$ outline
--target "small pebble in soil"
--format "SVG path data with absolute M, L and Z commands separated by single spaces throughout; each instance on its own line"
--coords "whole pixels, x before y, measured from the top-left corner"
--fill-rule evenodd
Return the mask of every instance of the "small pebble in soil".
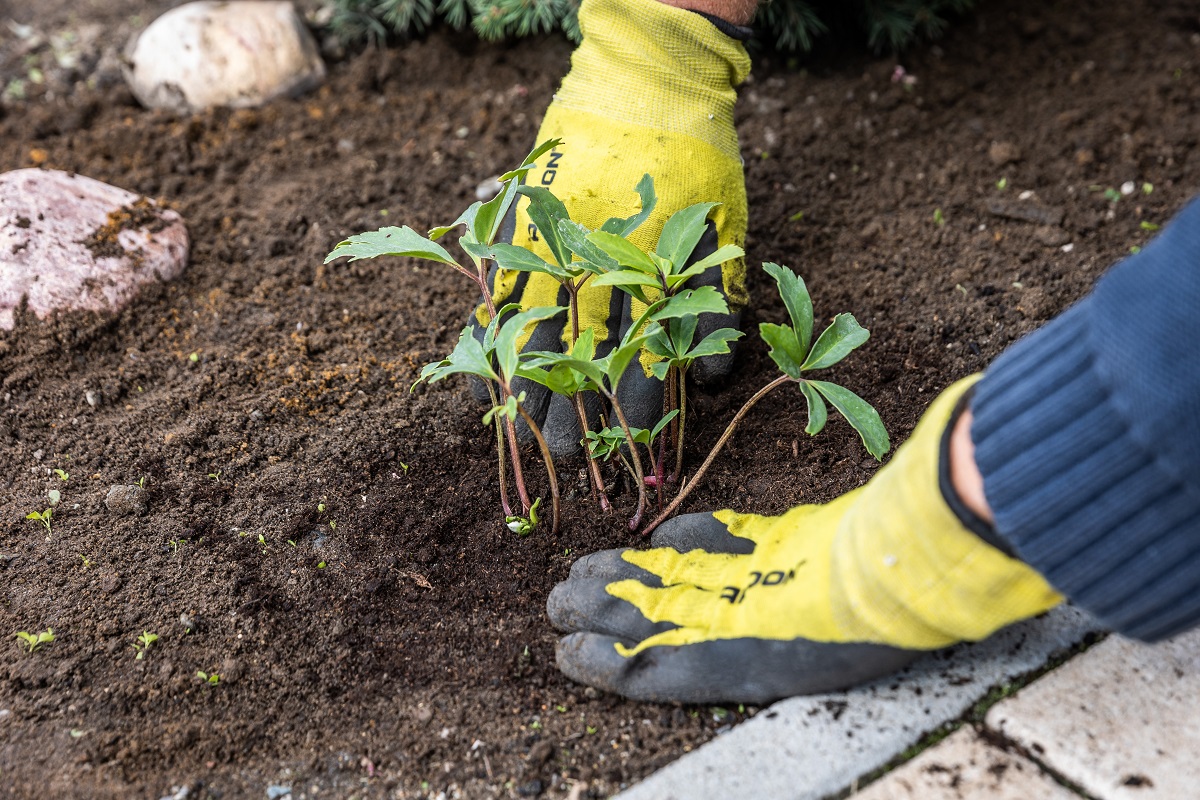
M 105 499 L 105 504 L 110 512 L 123 516 L 141 515 L 145 513 L 147 508 L 144 496 L 144 488 L 135 484 L 129 485 L 113 485 L 109 490 Z
M 291 796 L 291 790 L 290 786 L 276 785 L 267 786 L 266 793 L 269 800 L 289 800 Z
M 522 796 L 532 797 L 540 795 L 543 791 L 543 785 L 541 780 L 534 780 L 522 785 L 517 788 L 517 793 Z
M 476 199 L 482 202 L 486 202 L 490 200 L 498 194 L 503 187 L 497 176 L 493 176 L 484 180 L 478 184 L 475 190 Z
M 1011 142 L 994 142 L 989 146 L 988 155 L 993 165 L 998 167 L 1021 160 L 1022 155 L 1020 149 Z

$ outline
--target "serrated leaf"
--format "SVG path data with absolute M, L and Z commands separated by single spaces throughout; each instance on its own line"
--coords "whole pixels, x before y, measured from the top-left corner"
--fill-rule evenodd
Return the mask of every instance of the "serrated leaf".
M 468 231 L 472 230 L 475 217 L 479 209 L 484 204 L 480 201 L 476 201 L 469 206 L 454 222 L 449 225 L 436 227 L 430 230 L 428 234 L 431 240 L 437 240 L 456 227 L 460 225 L 464 225 Z
M 595 274 L 599 274 L 620 269 L 619 263 L 594 244 L 588 241 L 586 237 L 592 232 L 583 225 L 568 219 L 558 221 L 558 228 L 559 237 L 567 249 L 583 260 L 573 264 L 574 267 L 584 269 Z
M 653 276 L 658 276 L 658 269 L 648 255 L 642 251 L 638 247 L 622 237 L 603 231 L 594 231 L 586 237 L 589 242 L 593 243 L 622 266 L 632 268 Z
M 548 274 L 560 281 L 571 279 L 570 274 L 557 265 L 547 262 L 535 253 L 523 247 L 502 243 L 496 243 L 491 247 L 493 257 L 500 268 L 508 270 Z
M 707 227 L 706 219 L 710 210 L 720 204 L 711 202 L 694 204 L 674 213 L 665 223 L 655 250 L 656 254 L 670 262 L 676 268 L 681 268 L 691 255 Z
M 650 215 L 656 206 L 657 200 L 652 177 L 648 174 L 644 174 L 635 188 L 635 192 L 639 195 L 641 211 L 627 218 L 610 218 L 601 226 L 601 230 L 623 237 L 627 237 L 637 229 Z
M 518 367 L 520 356 L 516 346 L 516 340 L 524 330 L 528 326 L 553 317 L 565 311 L 563 307 L 553 306 L 551 307 L 537 307 L 515 314 L 503 322 L 499 328 L 495 342 L 495 356 L 501 375 L 507 378 L 514 375 Z
M 486 380 L 495 380 L 497 377 L 491 365 L 484 347 L 473 335 L 470 326 L 461 331 L 459 339 L 450 355 L 441 361 L 425 365 L 413 387 L 423 382 L 434 383 L 453 374 L 463 373 L 475 375 Z
M 817 339 L 801 368 L 806 371 L 826 368 L 837 363 L 852 351 L 869 339 L 869 332 L 860 326 L 851 314 L 843 313 L 836 316 L 834 320 Z
M 775 279 L 779 293 L 786 307 L 802 353 L 807 354 L 810 345 L 813 325 L 813 315 L 811 299 L 803 279 L 788 269 L 777 264 L 769 262 L 763 264 L 764 270 Z M 803 354 L 799 360 L 803 361 Z
M 807 401 L 808 415 L 808 422 L 804 431 L 811 436 L 820 432 L 826 424 L 828 413 L 826 405 L 820 394 L 806 381 L 800 381 L 799 386 Z
M 810 380 L 806 382 L 818 390 L 847 420 L 859 434 L 869 453 L 880 461 L 890 448 L 889 438 L 878 412 L 867 402 L 851 391 L 841 386 L 828 382 Z
M 570 219 L 569 213 L 565 205 L 546 188 L 538 186 L 520 186 L 518 192 L 530 199 L 526 211 L 538 229 L 551 252 L 561 266 L 566 267 L 572 262 L 571 251 L 566 247 L 560 235 L 558 226 L 561 221 Z
M 324 264 L 343 256 L 349 257 L 352 261 L 383 256 L 415 257 L 434 261 L 453 266 L 459 266 L 443 247 L 406 226 L 398 227 L 393 226 L 359 234 L 339 243 L 331 253 L 326 256 Z
M 770 348 L 768 354 L 784 374 L 796 381 L 803 379 L 801 366 L 803 357 L 795 332 L 791 327 L 769 323 L 759 323 L 760 335 Z

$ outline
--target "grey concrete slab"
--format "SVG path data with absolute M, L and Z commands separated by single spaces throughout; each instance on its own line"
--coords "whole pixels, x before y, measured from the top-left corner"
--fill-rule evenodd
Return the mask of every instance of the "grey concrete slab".
M 959 646 L 931 654 L 893 678 L 847 692 L 789 699 L 778 702 L 741 725 L 683 757 L 618 796 L 624 800 L 724 800 L 736 796 L 816 800 L 850 786 L 855 779 L 879 767 L 943 723 L 958 718 L 993 687 L 1043 666 L 1052 655 L 1078 642 L 1098 624 L 1082 612 L 1064 606 L 1043 617 L 1010 627 L 981 643 Z
M 972 728 L 963 728 L 853 796 L 854 800 L 1032 800 L 1079 800 L 1078 796 L 1056 783 L 1032 761 L 1021 756 L 1008 753 L 986 742 Z
M 986 719 L 987 725 L 1025 747 L 1047 766 L 1102 800 L 1200 798 L 1200 643 L 1199 630 L 1151 647 L 1114 636 L 992 708 Z

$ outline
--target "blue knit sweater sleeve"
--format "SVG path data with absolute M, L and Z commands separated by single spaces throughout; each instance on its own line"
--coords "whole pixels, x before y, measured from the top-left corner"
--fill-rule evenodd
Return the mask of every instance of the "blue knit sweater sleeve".
M 972 439 L 998 536 L 1061 592 L 1119 632 L 1147 640 L 1166 638 L 1200 623 L 1200 200 L 1194 200 L 1145 249 L 1115 266 L 1082 301 L 1002 354 L 987 371 L 972 400 Z

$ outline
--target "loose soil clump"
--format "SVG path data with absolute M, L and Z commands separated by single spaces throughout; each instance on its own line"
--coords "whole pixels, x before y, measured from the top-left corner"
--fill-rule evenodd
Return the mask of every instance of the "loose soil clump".
M 0 170 L 42 164 L 111 182 L 180 211 L 192 235 L 191 265 L 178 280 L 151 289 L 113 320 L 80 315 L 45 324 L 25 313 L 0 345 L 0 636 L 0 772 L 10 797 L 160 797 L 186 785 L 192 797 L 261 797 L 269 785 L 291 786 L 293 796 L 564 796 L 581 781 L 588 796 L 607 796 L 693 749 L 757 710 L 658 706 L 629 702 L 570 683 L 557 672 L 544 599 L 576 557 L 598 549 L 638 544 L 622 526 L 633 496 L 618 483 L 612 519 L 592 513 L 582 461 L 563 463 L 566 527 L 517 539 L 498 519 L 491 437 L 464 381 L 408 392 L 422 365 L 446 352 L 477 298 L 455 276 L 406 260 L 321 263 L 344 236 L 399 221 L 422 229 L 452 219 L 482 181 L 517 162 L 534 142 L 540 116 L 569 64 L 570 44 L 554 38 L 498 47 L 442 31 L 407 46 L 346 55 L 315 94 L 255 110 L 216 110 L 189 117 L 138 108 L 126 88 L 110 81 L 25 82 L 26 99 L 0 105 Z M 904 439 L 931 398 L 955 379 L 984 368 L 1002 349 L 1082 296 L 1107 266 L 1149 238 L 1141 222 L 1164 223 L 1200 185 L 1200 18 L 1184 0 L 1149 0 L 1084 9 L 1025 1 L 991 5 L 901 61 L 916 83 L 892 82 L 896 59 L 827 54 L 802 63 L 761 55 L 737 108 L 749 193 L 752 306 L 744 327 L 785 318 L 760 261 L 788 263 L 807 279 L 820 317 L 849 310 L 873 335 L 834 378 L 876 405 L 896 442 Z M 779 391 L 756 408 L 684 511 L 726 508 L 776 514 L 799 502 L 824 502 L 866 481 L 877 467 L 842 420 L 807 439 L 802 395 Z M 774 370 L 757 335 L 748 336 L 727 385 L 694 393 L 693 468 L 740 405 Z M 16 21 L 61 31 L 74 4 L 63 0 L 21 7 Z M 104 505 L 108 491 L 143 481 L 144 511 L 119 516 Z M 26 54 L 0 44 L 0 84 L 23 74 Z M 49 538 L 24 515 L 46 508 L 48 489 L 61 491 Z M 27 655 L 11 635 L 50 627 L 57 639 Z M 76 18 L 119 28 L 126 20 L 80 8 Z M 174 3 L 147 0 L 132 4 L 147 20 Z M 143 630 L 160 636 L 140 661 L 133 646 Z

